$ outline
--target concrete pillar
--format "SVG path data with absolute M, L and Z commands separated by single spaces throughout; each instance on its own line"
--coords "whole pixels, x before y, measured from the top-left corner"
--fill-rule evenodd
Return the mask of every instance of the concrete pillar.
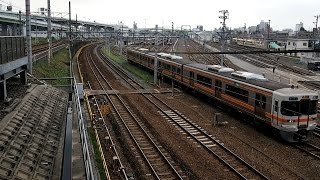
M 25 70 L 21 72 L 20 75 L 20 81 L 22 85 L 26 85 L 27 83 L 27 74 L 26 70 Z
M 6 81 L 7 80 L 3 80 L 3 82 L 0 82 L 0 100 L 6 100 L 7 96 Z

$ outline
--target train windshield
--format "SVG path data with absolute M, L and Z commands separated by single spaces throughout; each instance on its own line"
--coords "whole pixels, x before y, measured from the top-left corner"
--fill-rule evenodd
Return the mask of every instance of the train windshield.
M 313 101 L 307 100 L 302 100 L 300 101 L 283 101 L 281 104 L 281 114 L 284 115 L 289 116 L 308 115 L 316 114 L 317 112 L 317 105 L 318 101 L 316 100 L 311 100 Z

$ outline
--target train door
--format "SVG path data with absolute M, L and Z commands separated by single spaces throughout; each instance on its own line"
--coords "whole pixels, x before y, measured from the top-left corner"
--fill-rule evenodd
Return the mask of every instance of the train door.
M 221 98 L 222 86 L 222 82 L 220 80 L 216 80 L 215 83 L 215 96 L 219 98 Z
M 272 123 L 278 125 L 278 120 L 280 108 L 279 110 L 279 101 L 277 100 L 275 100 L 274 103 L 272 110 Z
M 265 118 L 266 106 L 266 98 L 265 96 L 258 93 L 256 93 L 255 100 L 255 115 L 259 116 L 263 118 Z
M 189 80 L 190 78 L 190 85 L 193 86 L 194 86 L 194 72 L 190 72 L 189 78 L 190 76 Z

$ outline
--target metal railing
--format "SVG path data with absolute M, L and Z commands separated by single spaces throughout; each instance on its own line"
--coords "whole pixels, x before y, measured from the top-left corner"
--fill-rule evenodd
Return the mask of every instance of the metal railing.
M 79 92 L 76 83 L 77 85 L 75 78 L 74 81 L 74 89 L 76 101 L 76 110 L 78 119 L 80 136 L 81 140 L 83 156 L 85 165 L 86 175 L 86 179 L 89 180 L 93 180 L 94 178 L 92 165 L 90 157 L 90 152 L 88 146 L 88 135 L 87 130 L 85 126 L 83 117 L 82 112 L 80 100 L 79 96 Z

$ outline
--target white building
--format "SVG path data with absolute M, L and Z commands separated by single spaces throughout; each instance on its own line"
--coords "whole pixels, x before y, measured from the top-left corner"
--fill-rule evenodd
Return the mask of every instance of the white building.
M 268 27 L 268 22 L 264 22 L 262 19 L 260 23 L 258 26 L 259 29 L 257 30 L 262 31 L 267 31 Z
M 257 31 L 257 26 L 252 26 L 248 27 L 248 29 L 249 33 L 253 33 Z
M 213 36 L 212 32 L 208 31 L 200 31 L 202 32 L 198 32 L 197 34 L 201 39 L 203 41 L 208 41 L 212 40 Z
M 301 31 L 299 30 L 303 27 L 303 23 L 301 21 L 298 25 L 297 23 L 296 26 L 295 30 L 296 32 Z
M 312 50 L 312 43 L 310 39 L 302 39 L 292 38 L 288 38 L 284 43 L 286 51 L 287 50 Z M 313 53 L 298 53 L 296 54 L 291 54 L 292 56 L 307 57 L 312 57 L 313 55 Z

